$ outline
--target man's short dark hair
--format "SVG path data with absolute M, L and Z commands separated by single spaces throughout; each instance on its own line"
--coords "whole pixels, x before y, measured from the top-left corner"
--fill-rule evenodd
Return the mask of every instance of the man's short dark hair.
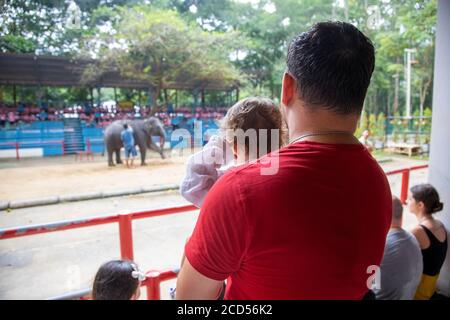
M 295 37 L 289 46 L 287 58 L 287 70 L 296 80 L 300 98 L 308 107 L 325 107 L 339 114 L 357 114 L 361 112 L 366 94 L 374 68 L 375 60 L 374 48 L 371 41 L 353 25 L 343 22 L 322 22 L 314 25 L 310 30 Z
M 127 124 L 123 124 L 123 128 L 126 129 L 128 129 L 128 125 Z
M 402 219 L 403 213 L 403 207 L 401 201 L 396 196 L 392 196 L 392 216 L 393 220 L 398 220 Z

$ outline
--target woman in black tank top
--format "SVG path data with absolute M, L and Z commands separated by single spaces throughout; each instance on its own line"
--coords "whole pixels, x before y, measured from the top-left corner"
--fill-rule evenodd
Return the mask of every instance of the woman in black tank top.
M 423 274 L 427 275 L 432 276 L 438 275 L 443 264 L 445 260 L 447 249 L 447 237 L 443 242 L 439 241 L 436 237 L 428 228 L 423 225 L 420 225 L 426 233 L 430 243 L 430 246 L 425 249 L 421 250 L 423 258 Z
M 439 196 L 435 188 L 429 184 L 422 184 L 410 188 L 411 194 L 408 200 L 408 206 L 411 213 L 415 214 L 420 224 L 411 232 L 416 236 L 420 246 L 423 258 L 423 271 L 421 281 L 416 291 L 415 298 L 421 300 L 430 299 L 436 291 L 436 286 L 440 271 L 446 257 L 447 247 L 447 237 L 445 228 L 441 222 L 434 219 L 433 214 L 442 210 L 444 205 L 439 201 Z

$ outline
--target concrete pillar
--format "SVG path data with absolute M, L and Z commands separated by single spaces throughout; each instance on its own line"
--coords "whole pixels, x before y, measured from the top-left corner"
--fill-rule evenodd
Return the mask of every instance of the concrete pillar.
M 449 103 L 450 99 L 450 22 L 450 1 L 446 0 L 439 0 L 438 4 L 436 44 L 434 75 L 433 102 L 432 128 L 431 135 L 429 181 L 437 189 L 444 204 L 444 210 L 435 216 L 445 224 L 447 231 L 447 237 L 450 238 L 450 149 L 449 145 L 450 133 L 450 107 Z M 441 271 L 438 283 L 438 292 L 450 297 L 450 245 L 445 262 Z

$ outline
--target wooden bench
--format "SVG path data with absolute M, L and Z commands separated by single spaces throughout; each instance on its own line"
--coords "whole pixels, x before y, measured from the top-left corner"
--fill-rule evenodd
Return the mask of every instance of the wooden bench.
M 389 146 L 389 150 L 390 148 L 391 152 L 408 155 L 410 157 L 413 155 L 420 154 L 421 152 L 421 146 L 417 144 L 399 143 L 394 143 L 390 145 Z

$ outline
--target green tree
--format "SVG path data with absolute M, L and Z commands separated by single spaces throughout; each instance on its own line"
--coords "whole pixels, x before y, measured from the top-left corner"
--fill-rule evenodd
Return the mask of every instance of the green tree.
M 377 131 L 376 136 L 383 142 L 385 142 L 386 121 L 386 117 L 384 113 L 382 112 L 380 112 L 377 117 L 377 121 L 376 128 Z
M 200 88 L 205 84 L 212 81 L 221 85 L 231 85 L 239 79 L 239 73 L 232 66 L 229 61 L 228 55 L 233 34 L 215 33 L 202 31 L 199 27 L 188 24 L 174 11 L 155 9 L 145 6 L 136 6 L 134 7 L 121 7 L 118 13 L 120 18 L 113 36 L 107 39 L 97 53 L 101 60 L 100 64 L 92 66 L 85 74 L 87 82 L 109 70 L 115 69 L 128 78 L 147 82 L 152 96 L 152 105 L 156 105 L 162 89 L 173 87 L 176 83 L 185 82 Z M 98 42 L 98 36 L 90 39 L 94 44 Z

